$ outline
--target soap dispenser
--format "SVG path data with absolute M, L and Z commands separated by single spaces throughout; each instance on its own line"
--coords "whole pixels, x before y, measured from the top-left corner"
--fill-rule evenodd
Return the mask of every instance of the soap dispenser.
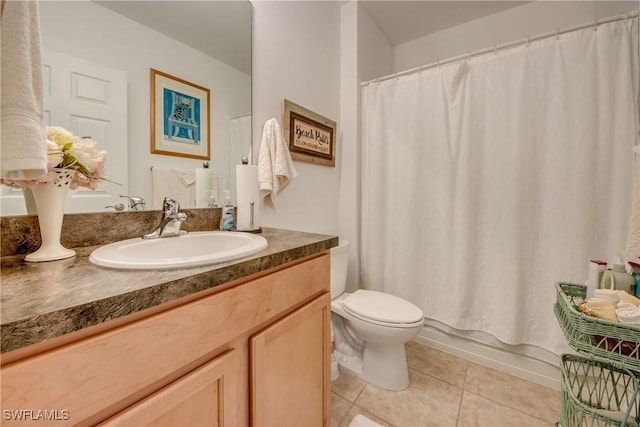
M 235 228 L 234 219 L 234 208 L 231 202 L 230 190 L 224 190 L 224 195 L 225 193 L 220 223 L 220 229 L 226 231 L 232 230 Z

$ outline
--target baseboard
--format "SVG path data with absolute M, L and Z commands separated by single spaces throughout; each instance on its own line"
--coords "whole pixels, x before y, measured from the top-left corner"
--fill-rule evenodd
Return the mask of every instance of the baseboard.
M 481 343 L 445 333 L 430 326 L 425 326 L 414 341 L 478 364 L 485 366 L 549 387 L 560 390 L 561 368 L 557 366 L 525 356 L 500 349 L 490 347 Z

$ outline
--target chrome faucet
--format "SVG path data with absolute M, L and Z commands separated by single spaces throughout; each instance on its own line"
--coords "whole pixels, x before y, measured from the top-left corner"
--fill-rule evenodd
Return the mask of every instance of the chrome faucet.
M 129 210 L 139 211 L 147 209 L 146 208 L 146 204 L 145 200 L 141 197 L 131 197 L 127 195 L 120 195 L 120 197 L 129 199 Z
M 180 230 L 181 225 L 187 218 L 187 214 L 179 212 L 179 204 L 176 200 L 169 198 L 165 198 L 163 204 L 163 216 L 159 224 L 150 232 L 142 236 L 143 239 L 151 239 L 163 237 L 179 236 L 188 233 L 184 230 Z

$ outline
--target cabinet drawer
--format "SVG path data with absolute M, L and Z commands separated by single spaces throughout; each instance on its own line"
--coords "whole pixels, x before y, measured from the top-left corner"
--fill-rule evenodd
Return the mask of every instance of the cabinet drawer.
M 92 424 L 103 420 L 171 382 L 188 371 L 187 366 L 214 356 L 227 343 L 251 329 L 266 324 L 290 309 L 329 289 L 329 256 L 325 254 L 307 261 L 288 267 L 239 285 L 137 321 L 55 349 L 5 365 L 2 368 L 2 410 L 32 410 L 67 411 L 69 419 L 56 422 L 56 425 L 73 424 Z M 30 425 L 34 420 L 14 420 L 4 420 L 3 425 Z

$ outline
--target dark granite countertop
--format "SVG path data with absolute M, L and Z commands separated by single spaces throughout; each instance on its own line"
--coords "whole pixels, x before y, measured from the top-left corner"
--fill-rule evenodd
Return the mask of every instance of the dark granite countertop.
M 162 304 L 314 254 L 338 245 L 338 238 L 334 236 L 265 228 L 262 234 L 270 245 L 259 253 L 233 261 L 202 267 L 167 270 L 121 270 L 98 267 L 89 262 L 88 256 L 97 246 L 75 248 L 77 255 L 71 259 L 38 263 L 24 262 L 24 255 L 4 256 L 1 260 L 0 316 L 1 353 L 5 353 Z

